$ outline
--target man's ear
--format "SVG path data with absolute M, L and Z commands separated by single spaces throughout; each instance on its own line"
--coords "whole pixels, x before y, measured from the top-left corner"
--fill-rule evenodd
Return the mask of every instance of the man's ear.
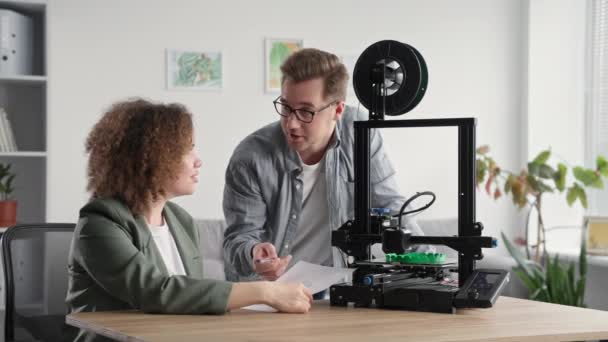
M 345 109 L 345 102 L 343 101 L 339 101 L 336 103 L 335 116 L 335 120 L 337 121 L 341 119 L 341 116 Z

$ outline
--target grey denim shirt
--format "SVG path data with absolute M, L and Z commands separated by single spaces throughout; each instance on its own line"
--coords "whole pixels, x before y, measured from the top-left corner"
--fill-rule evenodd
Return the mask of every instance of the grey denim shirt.
M 223 209 L 227 225 L 223 245 L 227 280 L 251 280 L 258 279 L 253 267 L 252 248 L 260 242 L 271 242 L 277 249 L 279 256 L 290 255 L 290 246 L 295 237 L 302 208 L 303 187 L 301 178 L 302 166 L 297 152 L 291 149 L 287 143 L 278 120 L 247 136 L 235 149 L 226 171 L 223 201 Z M 326 195 L 331 230 L 336 230 L 345 222 L 354 218 L 354 121 L 367 120 L 367 114 L 348 105 L 338 123 L 325 156 Z M 383 207 L 398 211 L 405 200 L 398 190 L 395 170 L 385 151 L 381 134 L 376 130 L 372 130 L 370 152 L 371 156 L 370 171 L 372 207 Z M 337 248 L 333 247 L 333 266 L 345 266 L 345 261 Z M 407 226 L 415 235 L 423 235 L 415 220 L 405 219 Z

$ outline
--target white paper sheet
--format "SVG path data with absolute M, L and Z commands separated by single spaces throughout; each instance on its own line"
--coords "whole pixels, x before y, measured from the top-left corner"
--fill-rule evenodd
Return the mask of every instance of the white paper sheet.
M 314 293 L 327 289 L 334 284 L 345 281 L 346 278 L 352 274 L 353 269 L 347 269 L 328 267 L 310 263 L 303 261 L 299 261 L 285 273 L 275 281 L 280 282 L 301 282 Z M 267 305 L 259 304 L 245 307 L 242 309 L 267 312 L 276 312 L 277 310 Z

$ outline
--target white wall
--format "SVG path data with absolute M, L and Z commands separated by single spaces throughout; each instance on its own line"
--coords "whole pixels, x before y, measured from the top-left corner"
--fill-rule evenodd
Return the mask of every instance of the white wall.
M 183 102 L 194 112 L 197 126 L 196 141 L 204 163 L 199 191 L 194 196 L 178 199 L 193 215 L 201 217 L 222 217 L 221 205 L 224 169 L 235 145 L 246 135 L 264 124 L 277 119 L 271 104 L 274 95 L 263 93 L 263 37 L 304 38 L 305 46 L 325 49 L 338 54 L 358 55 L 368 45 L 382 39 L 395 39 L 414 45 L 427 60 L 430 77 L 428 91 L 418 108 L 404 118 L 421 118 L 474 116 L 478 118 L 477 136 L 479 144 L 490 144 L 497 160 L 509 167 L 520 165 L 522 114 L 522 86 L 524 79 L 526 53 L 521 48 L 525 43 L 527 6 L 521 1 L 506 0 L 418 1 L 311 0 L 307 1 L 180 1 L 106 0 L 102 1 L 50 0 L 48 8 L 49 115 L 48 126 L 48 221 L 75 221 L 78 209 L 87 201 L 85 170 L 84 139 L 105 108 L 111 103 L 129 96 L 144 96 L 155 100 Z M 164 48 L 205 49 L 222 50 L 225 58 L 225 89 L 221 92 L 169 92 L 164 89 Z M 496 202 L 479 193 L 477 218 L 485 223 L 489 233 L 497 235 L 500 230 L 510 231 L 516 223 L 515 212 L 508 200 Z M 401 169 L 403 187 L 413 188 L 418 179 L 407 179 L 408 154 L 396 153 L 397 147 L 391 147 L 393 158 Z M 434 164 L 456 152 L 446 150 L 445 155 L 429 154 L 420 164 Z M 434 150 L 442 150 L 447 141 L 438 136 L 428 140 Z M 442 176 L 440 172 L 419 181 L 425 185 Z
M 584 143 L 585 107 L 584 98 L 585 80 L 586 6 L 588 1 L 574 0 L 530 0 L 529 41 L 528 57 L 529 61 L 528 84 L 529 91 L 526 123 L 528 131 L 527 154 L 528 159 L 534 158 L 540 151 L 551 148 L 555 157 L 553 161 L 565 161 L 568 166 L 584 165 Z M 583 210 L 579 203 L 569 208 L 565 200 L 565 193 L 548 195 L 544 198 L 543 209 L 546 226 L 581 226 Z M 580 231 L 575 230 L 560 230 L 547 237 L 551 243 L 559 243 L 555 248 L 572 247 L 577 251 Z

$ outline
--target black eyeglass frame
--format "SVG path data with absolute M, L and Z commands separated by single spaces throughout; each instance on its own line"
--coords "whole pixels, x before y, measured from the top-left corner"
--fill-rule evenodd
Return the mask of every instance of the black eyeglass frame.
M 280 101 L 281 97 L 282 96 L 278 96 L 273 102 L 276 112 L 281 116 L 287 118 L 293 113 L 299 121 L 306 123 L 310 123 L 314 120 L 314 116 L 318 113 L 328 108 L 332 105 L 337 103 L 339 101 L 337 100 L 332 101 L 316 111 L 312 111 L 307 109 L 299 108 L 294 109 L 289 105 Z M 288 115 L 283 114 L 278 107 L 279 105 L 287 108 L 289 111 Z M 301 112 L 305 112 L 305 115 L 310 115 L 310 120 L 308 121 L 301 117 Z

